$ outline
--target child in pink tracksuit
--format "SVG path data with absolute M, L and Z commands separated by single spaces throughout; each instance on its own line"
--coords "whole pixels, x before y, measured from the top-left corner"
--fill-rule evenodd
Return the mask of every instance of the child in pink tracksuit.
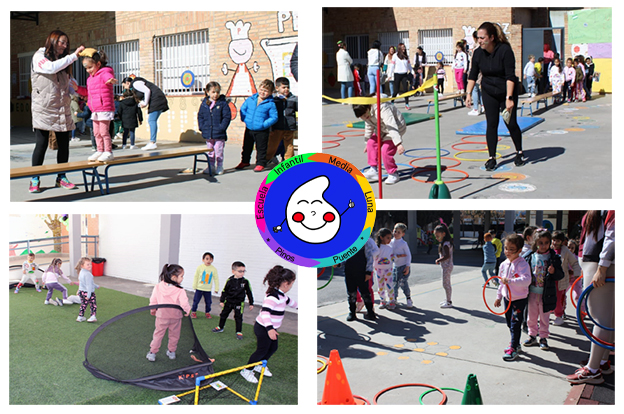
M 156 305 L 171 304 L 180 306 L 184 312 L 184 316 L 188 316 L 190 312 L 191 308 L 186 292 L 181 286 L 184 274 L 184 269 L 180 266 L 176 264 L 166 264 L 163 269 L 160 275 L 160 282 L 156 285 L 150 298 L 150 305 Z M 177 345 L 180 335 L 183 315 L 179 309 L 171 308 L 160 308 L 151 310 L 151 314 L 156 316 L 155 329 L 152 340 L 150 344 L 150 350 L 146 357 L 150 361 L 154 362 L 164 336 L 168 330 L 168 349 L 166 353 L 168 357 L 172 360 L 176 358 L 176 353 Z
M 114 120 L 115 114 L 115 109 L 113 89 L 113 84 L 116 83 L 113 69 L 107 65 L 107 57 L 103 51 L 97 51 L 89 48 L 80 53 L 84 57 L 82 62 L 87 72 L 90 76 L 87 80 L 88 100 L 87 104 L 92 113 L 91 119 L 93 123 L 93 132 L 96 143 L 96 152 L 91 155 L 88 159 L 90 161 L 107 161 L 113 159 L 112 148 L 112 140 L 109 131 L 110 122 Z
M 511 339 L 509 346 L 504 350 L 503 359 L 506 361 L 511 361 L 517 358 L 520 347 L 521 326 L 523 322 L 525 309 L 528 302 L 529 286 L 531 283 L 531 270 L 527 262 L 521 255 L 524 242 L 522 236 L 516 234 L 512 234 L 505 238 L 504 248 L 505 252 L 506 260 L 501 263 L 498 275 L 502 278 L 498 288 L 497 297 L 494 306 L 501 307 L 501 299 L 504 299 L 505 310 L 509 305 L 509 309 L 505 314 L 506 321 L 510 331 Z M 511 299 L 511 305 L 508 304 Z
M 389 176 L 385 180 L 385 184 L 396 184 L 400 179 L 396 163 L 394 159 L 395 154 L 403 154 L 405 150 L 402 144 L 402 137 L 406 131 L 406 123 L 400 111 L 392 104 L 384 101 L 381 105 L 381 111 L 380 115 L 381 125 L 380 129 L 381 137 L 381 151 L 382 161 Z M 376 104 L 374 105 L 354 105 L 353 109 L 355 116 L 361 119 L 365 122 L 365 131 L 364 138 L 366 142 L 366 149 L 369 168 L 364 172 L 364 176 L 368 179 L 376 179 L 378 175 L 377 167 L 379 163 L 378 157 L 377 118 L 378 109 Z

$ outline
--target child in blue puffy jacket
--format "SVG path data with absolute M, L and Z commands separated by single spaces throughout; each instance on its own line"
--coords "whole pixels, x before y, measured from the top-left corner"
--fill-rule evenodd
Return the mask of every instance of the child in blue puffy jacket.
M 200 105 L 198 113 L 198 126 L 206 143 L 209 150 L 212 149 L 208 154 L 208 158 L 210 167 L 204 171 L 205 174 L 215 170 L 217 175 L 223 174 L 223 164 L 224 146 L 227 139 L 227 135 L 226 131 L 231 121 L 231 112 L 229 104 L 224 95 L 221 94 L 221 87 L 219 83 L 215 82 L 209 82 L 205 89 L 206 96 Z
M 267 162 L 266 157 L 269 137 L 271 126 L 277 122 L 278 118 L 278 113 L 272 95 L 275 88 L 273 81 L 266 79 L 259 85 L 257 93 L 246 99 L 240 109 L 241 119 L 246 125 L 241 161 L 235 169 L 241 170 L 250 165 L 251 154 L 253 150 L 254 142 L 256 147 L 256 165 L 254 169 L 255 172 L 261 172 L 266 168 Z

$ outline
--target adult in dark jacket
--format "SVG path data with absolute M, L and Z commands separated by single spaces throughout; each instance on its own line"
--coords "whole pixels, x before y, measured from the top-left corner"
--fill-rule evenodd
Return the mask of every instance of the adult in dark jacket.
M 498 129 L 500 112 L 506 109 L 510 115 L 507 126 L 516 150 L 514 163 L 517 167 L 525 164 L 522 148 L 522 133 L 517 121 L 516 111 L 518 106 L 519 80 L 515 73 L 515 56 L 507 39 L 500 26 L 486 21 L 478 28 L 477 35 L 480 47 L 474 51 L 466 94 L 466 106 L 472 106 L 472 92 L 480 72 L 482 76 L 481 85 L 482 99 L 486 117 L 486 139 L 489 157 L 485 164 L 486 171 L 493 171 L 496 167 L 496 151 L 498 139 Z
M 130 139 L 130 144 L 129 149 L 135 149 L 135 129 L 141 125 L 143 121 L 142 111 L 138 104 L 136 95 L 131 90 L 126 90 L 123 95 L 124 99 L 120 100 L 117 112 L 120 118 L 123 129 L 122 148 L 126 148 L 128 136 Z
M 158 127 L 157 122 L 160 115 L 169 109 L 166 97 L 164 93 L 159 87 L 143 78 L 139 77 L 126 77 L 122 82 L 124 89 L 132 89 L 141 100 L 139 104 L 140 108 L 148 107 L 148 123 L 150 130 L 150 142 L 141 149 L 145 150 L 150 150 L 158 148 L 156 144 Z
M 224 145 L 227 138 L 227 131 L 232 117 L 229 103 L 226 99 L 225 95 L 221 94 L 220 85 L 216 82 L 210 82 L 206 88 L 206 96 L 200 105 L 198 112 L 198 127 L 201 132 L 209 150 L 213 150 L 208 153 L 210 168 L 204 172 L 212 171 L 214 166 L 216 166 L 216 174 L 223 174 Z

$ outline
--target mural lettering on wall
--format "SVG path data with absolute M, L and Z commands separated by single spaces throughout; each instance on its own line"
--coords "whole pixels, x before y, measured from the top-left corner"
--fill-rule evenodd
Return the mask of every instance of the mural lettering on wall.
M 473 32 L 479 28 L 469 25 L 461 25 L 464 32 L 464 37 L 470 49 L 472 49 L 474 44 Z M 501 27 L 508 38 L 510 35 L 509 29 L 510 23 L 498 23 Z
M 290 19 L 292 19 L 292 31 L 298 31 L 298 12 L 294 11 L 279 11 L 277 15 L 278 23 L 278 29 L 279 33 L 284 33 L 284 24 Z

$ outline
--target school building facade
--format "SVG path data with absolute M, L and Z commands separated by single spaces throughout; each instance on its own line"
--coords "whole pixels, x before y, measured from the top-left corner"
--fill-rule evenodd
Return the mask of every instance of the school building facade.
M 30 101 L 30 67 L 32 56 L 44 43 L 51 31 L 59 29 L 68 35 L 72 52 L 81 44 L 105 51 L 119 81 L 130 75 L 140 76 L 156 84 L 165 92 L 170 109 L 159 117 L 158 141 L 185 142 L 203 141 L 197 125 L 197 112 L 203 98 L 205 85 L 212 80 L 218 82 L 230 102 L 233 118 L 228 131 L 228 141 L 242 143 L 244 128 L 238 112 L 245 99 L 256 92 L 256 87 L 265 79 L 274 80 L 283 76 L 289 78 L 292 93 L 297 94 L 298 88 L 297 61 L 291 59 L 298 43 L 298 15 L 296 11 L 217 11 L 181 11 L 111 12 L 11 12 L 11 126 L 31 126 Z M 79 84 L 86 85 L 86 74 L 79 60 L 73 67 L 73 73 Z M 149 139 L 149 131 L 144 108 L 145 122 L 136 132 L 138 138 Z M 121 94 L 121 85 L 116 85 L 115 94 Z
M 380 40 L 382 53 L 387 54 L 389 47 L 402 43 L 406 45 L 412 66 L 417 47 L 422 46 L 427 56 L 427 64 L 425 70 L 427 77 L 433 76 L 437 61 L 443 61 L 447 73 L 445 91 L 453 91 L 456 87 L 451 66 L 457 42 L 464 38 L 471 49 L 474 43 L 472 34 L 484 21 L 499 23 L 510 42 L 516 57 L 516 73 L 519 77 L 530 53 L 542 57 L 545 44 L 566 59 L 580 54 L 593 57 L 596 72 L 600 73 L 599 80 L 594 82 L 593 91 L 611 92 L 611 8 L 556 8 L 534 7 L 416 7 L 410 8 L 388 7 L 384 8 L 324 8 L 322 29 L 323 43 L 323 89 L 338 88 L 336 61 L 337 42 L 343 40 L 354 63 L 367 64 L 367 52 L 374 40 Z

